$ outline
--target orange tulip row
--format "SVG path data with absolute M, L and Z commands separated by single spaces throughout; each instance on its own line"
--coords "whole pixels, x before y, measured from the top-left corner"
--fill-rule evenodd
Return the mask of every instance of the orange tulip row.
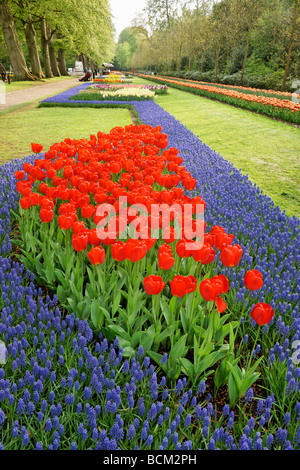
M 234 85 L 223 84 L 212 82 L 211 81 L 210 85 L 219 86 L 226 88 L 234 88 L 234 89 L 238 88 L 247 91 L 252 91 L 258 93 L 267 93 L 280 96 L 285 96 L 290 98 L 292 97 L 294 93 L 287 92 L 283 92 L 270 89 L 261 89 L 250 87 L 246 87 Z M 195 80 L 185 79 L 183 80 L 186 82 L 197 83 Z M 164 76 L 164 78 L 173 79 L 172 77 Z M 198 82 L 202 84 L 207 82 Z M 299 94 L 298 97 L 300 96 Z
M 202 90 L 211 93 L 221 94 L 226 96 L 260 104 L 273 106 L 275 108 L 289 109 L 292 113 L 300 111 L 300 104 L 295 103 L 289 100 L 283 100 L 278 98 L 274 98 L 249 94 L 242 93 L 237 91 L 229 90 L 208 85 L 199 85 L 195 83 L 188 83 L 178 80 L 155 77 L 155 80 L 161 81 L 165 83 L 175 84 L 189 88 Z M 140 77 L 152 79 L 154 78 L 151 76 L 141 74 Z

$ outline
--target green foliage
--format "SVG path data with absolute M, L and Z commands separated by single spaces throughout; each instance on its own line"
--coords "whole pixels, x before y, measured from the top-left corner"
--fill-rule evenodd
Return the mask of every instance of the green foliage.
M 27 53 L 24 37 L 24 28 L 29 14 L 31 14 L 37 31 L 36 37 L 38 42 L 40 41 L 39 23 L 42 18 L 45 18 L 50 29 L 55 32 L 53 39 L 53 44 L 56 50 L 62 48 L 73 55 L 73 67 L 74 65 L 75 54 L 83 54 L 94 62 L 109 61 L 113 59 L 115 48 L 113 36 L 113 27 L 109 2 L 108 0 L 63 0 L 41 0 L 38 2 L 31 0 L 24 1 L 18 0 L 15 2 L 10 2 L 15 19 L 17 30 L 24 45 L 24 52 L 26 57 Z
M 138 71 L 149 70 L 149 64 L 156 64 L 160 73 L 170 71 L 180 76 L 196 73 L 201 80 L 214 81 L 233 80 L 233 73 L 238 81 L 234 84 L 241 84 L 242 75 L 244 85 L 249 87 L 249 83 L 267 81 L 280 90 L 284 83 L 282 71 L 287 67 L 290 79 L 285 89 L 291 91 L 291 83 L 300 69 L 300 61 L 298 51 L 300 44 L 300 20 L 296 18 L 295 28 L 293 31 L 294 3 L 288 0 L 250 0 L 230 0 L 198 2 L 187 2 L 180 13 L 174 8 L 174 2 L 163 2 L 159 0 L 150 0 L 145 4 L 146 24 L 150 32 L 146 40 L 140 39 L 131 63 Z M 281 73 L 281 81 L 269 78 L 278 71 Z M 289 64 L 288 51 L 291 45 L 291 59 Z M 197 70 L 192 70 L 191 65 L 197 62 Z M 169 22 L 165 12 L 169 6 Z
M 116 47 L 116 62 L 117 68 L 121 70 L 126 69 L 130 60 L 132 55 L 130 46 L 129 42 L 125 41 L 127 42 L 118 43 Z

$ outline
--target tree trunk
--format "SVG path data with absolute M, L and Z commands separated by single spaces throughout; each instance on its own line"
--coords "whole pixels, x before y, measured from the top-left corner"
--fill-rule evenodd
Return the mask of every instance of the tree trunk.
M 206 56 L 206 54 L 205 49 L 202 54 L 201 61 L 201 71 L 200 69 L 201 77 L 202 77 L 204 65 L 205 60 Z
M 84 70 L 87 69 L 87 65 L 86 56 L 84 54 L 80 54 L 80 58 L 83 65 L 83 68 Z
M 70 75 L 69 74 L 66 66 L 65 51 L 64 47 L 63 46 L 63 42 L 61 42 L 58 51 L 58 57 L 59 67 L 61 75 L 66 76 Z M 62 40 L 64 39 L 61 33 L 58 30 L 57 35 L 56 33 L 58 39 Z
M 189 55 L 188 66 L 188 78 L 190 78 L 191 64 L 191 58 Z
M 28 17 L 25 29 L 25 34 L 27 47 L 29 55 L 31 66 L 31 70 L 34 75 L 41 79 L 44 78 L 40 61 L 37 43 L 36 38 L 36 32 L 33 23 L 31 14 L 28 14 Z
M 59 49 L 58 52 L 59 70 L 60 68 L 61 75 L 66 76 L 70 75 L 69 74 L 66 65 L 65 54 L 65 50 L 63 49 Z
M 54 76 L 57 77 L 61 76 L 60 70 L 57 59 L 55 49 L 52 43 L 49 46 L 49 50 L 51 66 L 53 73 Z
M 251 32 L 251 28 L 249 28 L 247 36 L 246 44 L 245 48 L 245 52 L 244 57 L 242 69 L 241 81 L 240 84 L 243 85 L 244 75 L 247 59 L 248 55 L 248 51 L 250 40 Z
M 11 10 L 7 0 L 0 0 L 0 21 L 2 28 L 4 38 L 7 48 L 14 74 L 14 79 L 22 81 L 29 80 L 34 80 L 39 79 L 29 72 L 21 47 L 15 25 Z
M 167 23 L 168 28 L 170 25 L 170 20 L 169 7 L 168 0 L 165 0 L 166 13 Z
M 47 35 L 47 28 L 46 19 L 42 18 L 40 23 L 41 29 L 41 41 L 43 58 L 46 78 L 52 78 L 54 77 L 51 66 L 49 48 L 49 39 Z
M 215 63 L 215 81 L 218 82 L 218 74 L 219 68 L 220 52 L 220 48 L 219 46 L 216 52 Z
M 57 77 L 61 76 L 60 70 L 59 68 L 55 49 L 53 45 L 53 38 L 54 34 L 49 27 L 47 27 L 47 31 L 48 43 L 50 59 L 51 67 L 52 71 L 54 76 Z
M 296 0 L 295 3 L 294 13 L 291 28 L 290 36 L 289 41 L 288 54 L 286 62 L 284 76 L 282 86 L 282 91 L 284 91 L 289 71 L 290 64 L 291 60 L 292 52 L 294 41 L 294 35 L 296 26 L 298 11 L 299 4 L 299 0 Z

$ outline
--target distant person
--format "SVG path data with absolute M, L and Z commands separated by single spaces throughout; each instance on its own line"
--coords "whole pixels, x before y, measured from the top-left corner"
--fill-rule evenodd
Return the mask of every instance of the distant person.
M 92 74 L 91 70 L 87 70 L 84 76 L 80 79 L 78 80 L 80 81 L 84 81 L 84 82 L 88 81 L 91 78 Z
M 0 61 L 0 72 L 3 83 L 7 78 L 8 84 L 10 84 L 10 76 L 6 74 L 6 70 L 2 63 Z

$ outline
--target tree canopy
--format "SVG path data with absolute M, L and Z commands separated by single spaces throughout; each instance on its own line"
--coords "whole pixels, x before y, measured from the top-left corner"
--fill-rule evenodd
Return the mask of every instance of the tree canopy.
M 115 53 L 115 45 L 113 37 L 114 29 L 112 22 L 109 0 L 0 0 L 0 23 L 2 31 L 0 38 L 0 43 L 6 43 L 6 53 L 1 57 L 6 66 L 11 65 L 17 79 L 39 78 L 44 75 L 51 76 L 66 73 L 66 57 L 73 57 L 73 65 L 76 56 L 89 65 L 99 64 L 104 61 L 111 61 Z M 39 61 L 41 66 L 39 71 Z M 58 63 L 58 68 L 54 62 Z M 32 72 L 28 72 L 30 67 Z
M 133 23 L 145 33 L 139 37 L 136 49 L 128 65 L 137 69 L 172 74 L 180 74 L 187 78 L 192 75 L 204 78 L 209 81 L 217 81 L 224 77 L 234 77 L 243 85 L 246 76 L 253 74 L 260 76 L 274 76 L 284 87 L 288 77 L 296 79 L 300 74 L 300 0 L 148 0 L 142 16 L 138 17 Z

